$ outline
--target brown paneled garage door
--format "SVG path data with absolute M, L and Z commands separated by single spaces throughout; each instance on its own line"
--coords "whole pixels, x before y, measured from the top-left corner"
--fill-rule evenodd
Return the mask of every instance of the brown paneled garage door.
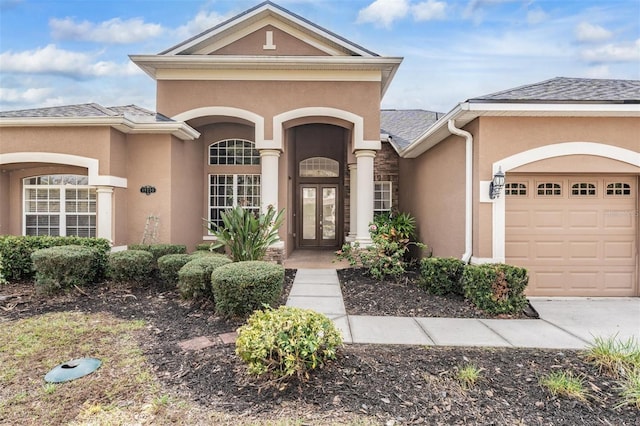
M 530 281 L 527 293 L 531 295 L 560 296 L 637 296 L 638 220 L 638 197 L 637 178 L 633 176 L 582 176 L 522 175 L 510 174 L 504 189 L 506 201 L 506 262 L 529 269 Z

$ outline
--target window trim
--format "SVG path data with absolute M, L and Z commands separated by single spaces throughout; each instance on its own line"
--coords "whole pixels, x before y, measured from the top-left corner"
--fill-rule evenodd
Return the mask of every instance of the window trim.
M 527 182 L 510 182 L 505 184 L 504 190 L 505 196 L 516 197 L 528 197 L 529 193 L 529 190 Z M 512 188 L 511 185 L 517 185 L 517 188 Z M 516 191 L 519 193 L 514 193 L 511 191 Z M 524 193 L 520 192 L 524 191 Z
M 214 208 L 223 211 L 229 210 L 238 206 L 238 177 L 242 176 L 246 177 L 249 176 L 253 178 L 258 177 L 258 183 L 254 187 L 258 189 L 258 205 L 247 206 L 243 206 L 243 208 L 260 211 L 262 200 L 262 190 L 261 185 L 262 181 L 262 177 L 260 173 L 209 173 L 207 176 L 207 207 L 208 205 L 207 214 L 208 222 L 212 223 L 212 212 Z M 212 180 L 213 176 L 232 176 L 232 194 L 233 200 L 231 206 L 213 206 L 212 201 L 213 195 L 211 194 Z M 207 229 L 207 234 L 212 237 L 213 234 L 210 229 Z
M 535 197 L 548 198 L 555 198 L 564 196 L 563 191 L 563 183 L 556 181 L 536 181 L 535 186 L 536 190 L 535 193 Z M 558 194 L 540 194 L 539 191 L 541 190 L 540 185 L 555 185 L 551 188 L 541 188 L 544 190 L 551 190 L 553 191 L 558 190 L 561 192 Z M 555 187 L 557 184 L 557 188 Z
M 298 166 L 298 176 L 301 178 L 340 178 L 340 163 L 336 160 L 328 157 L 318 156 L 310 157 L 299 161 Z M 333 174 L 329 175 L 317 174 L 303 174 L 303 164 L 309 162 L 312 166 L 324 162 L 328 165 L 331 165 L 335 170 L 328 168 L 311 168 L 307 170 L 318 172 L 325 171 Z
M 607 197 L 617 198 L 620 197 L 632 197 L 632 186 L 629 182 L 613 181 L 604 181 L 604 196 Z M 613 185 L 620 185 L 620 187 L 609 187 Z M 621 191 L 621 194 L 616 194 L 615 191 Z M 613 191 L 614 193 L 609 194 L 609 191 Z
M 569 197 L 574 198 L 581 198 L 598 197 L 598 186 L 597 182 L 585 180 L 577 181 L 569 181 L 568 186 L 569 184 Z M 583 191 L 587 191 L 587 194 L 583 194 L 579 193 L 574 195 L 574 190 L 579 192 Z M 578 184 L 579 188 L 573 188 Z M 584 185 L 588 186 L 585 188 L 581 187 Z M 589 192 L 593 191 L 593 193 Z
M 373 211 L 374 215 L 383 213 L 387 213 L 393 211 L 393 185 L 392 181 L 374 181 L 373 206 Z M 380 191 L 376 189 L 376 185 L 384 185 L 388 184 L 388 192 L 389 196 L 388 200 L 389 204 L 389 209 L 376 209 L 376 201 L 381 201 L 383 202 L 387 200 L 377 197 L 378 194 L 382 194 L 384 190 Z
M 31 176 L 22 178 L 22 235 L 27 236 L 27 216 L 58 216 L 58 224 L 56 228 L 59 230 L 57 236 L 80 236 L 78 235 L 69 235 L 67 231 L 67 217 L 76 216 L 88 216 L 90 224 L 87 226 L 69 226 L 69 228 L 76 228 L 87 229 L 88 233 L 87 237 L 97 237 L 97 227 L 98 215 L 97 194 L 96 187 L 86 184 L 79 185 L 72 183 L 64 183 L 65 177 L 82 178 L 84 180 L 88 179 L 88 175 L 66 174 L 55 174 Z M 49 208 L 47 212 L 33 212 L 27 211 L 27 202 L 32 201 L 39 201 L 36 199 L 27 198 L 27 191 L 30 189 L 53 189 L 58 190 L 59 194 L 58 198 L 52 201 L 59 202 L 59 211 L 52 212 Z M 66 190 L 70 189 L 77 190 L 87 189 L 89 198 L 85 200 L 76 198 L 75 201 L 86 201 L 88 204 L 88 211 L 84 212 L 68 212 L 66 207 L 67 201 Z M 25 183 L 30 180 L 46 177 L 50 178 L 55 176 L 62 178 L 62 182 L 54 184 L 50 183 Z M 48 191 L 46 201 L 51 203 L 50 191 Z M 51 235 L 50 231 L 52 227 L 48 226 L 48 233 L 45 235 Z M 93 197 L 90 196 L 93 191 Z M 35 235 L 43 235 L 39 233 Z

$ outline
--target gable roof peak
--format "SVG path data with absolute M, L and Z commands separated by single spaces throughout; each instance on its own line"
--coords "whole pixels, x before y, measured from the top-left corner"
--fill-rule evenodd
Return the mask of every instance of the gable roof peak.
M 213 41 L 223 38 L 268 18 L 272 17 L 284 24 L 318 39 L 335 50 L 350 56 L 357 56 L 378 57 L 379 55 L 328 30 L 268 0 L 261 3 L 182 42 L 159 53 L 158 56 L 183 55 L 198 54 L 200 50 Z

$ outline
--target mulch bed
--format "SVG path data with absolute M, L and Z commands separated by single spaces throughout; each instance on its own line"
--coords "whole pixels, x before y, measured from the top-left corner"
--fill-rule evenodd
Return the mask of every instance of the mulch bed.
M 423 424 L 436 425 L 465 424 L 588 425 L 594 424 L 637 425 L 638 411 L 632 407 L 612 408 L 618 401 L 613 380 L 603 376 L 583 360 L 579 352 L 535 349 L 429 348 L 415 346 L 347 345 L 340 351 L 339 359 L 311 376 L 307 383 L 294 382 L 281 392 L 243 374 L 244 368 L 235 355 L 233 344 L 223 344 L 216 336 L 235 330 L 243 321 L 222 319 L 214 315 L 211 304 L 181 301 L 175 290 L 163 290 L 152 287 L 136 288 L 105 283 L 66 294 L 48 297 L 34 293 L 32 284 L 12 284 L 0 287 L 0 323 L 54 311 L 109 312 L 122 319 L 144 319 L 148 327 L 140 335 L 140 344 L 155 372 L 168 389 L 209 408 L 234 414 L 239 420 L 266 419 L 287 415 L 321 424 L 331 424 L 351 414 L 367 415 L 366 424 Z M 538 384 L 539 377 L 557 369 L 570 370 L 583 376 L 591 397 L 585 402 L 552 396 Z M 464 390 L 454 378 L 457 367 L 470 362 L 483 369 L 481 382 L 470 389 Z M 208 336 L 215 344 L 203 350 L 184 351 L 178 346 L 179 342 L 201 336 Z M 394 285 L 377 283 L 380 301 L 390 296 L 386 288 L 394 289 Z M 295 272 L 288 270 L 284 301 Z M 426 304 L 419 315 L 429 316 Z

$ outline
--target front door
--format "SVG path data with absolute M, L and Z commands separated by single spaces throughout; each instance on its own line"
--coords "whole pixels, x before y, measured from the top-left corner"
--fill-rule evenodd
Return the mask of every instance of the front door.
M 301 184 L 299 187 L 300 207 L 299 226 L 299 247 L 337 247 L 339 244 L 338 236 L 337 217 L 339 196 L 338 191 L 338 185 L 324 184 Z

